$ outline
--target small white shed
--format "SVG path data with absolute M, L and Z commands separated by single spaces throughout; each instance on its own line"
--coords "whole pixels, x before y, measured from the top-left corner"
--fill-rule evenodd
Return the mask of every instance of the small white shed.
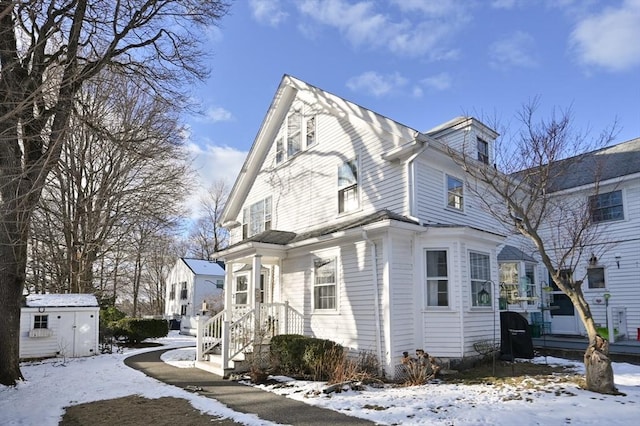
M 20 332 L 20 346 L 19 355 L 21 359 L 54 357 L 80 357 L 98 354 L 99 332 L 99 305 L 95 296 L 90 294 L 33 294 L 26 296 L 26 305 L 21 309 Z

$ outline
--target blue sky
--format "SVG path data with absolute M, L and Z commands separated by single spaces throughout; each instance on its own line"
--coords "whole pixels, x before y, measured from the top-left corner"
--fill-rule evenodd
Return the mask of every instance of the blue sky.
M 245 157 L 252 144 L 283 74 L 288 74 L 419 130 L 426 130 L 460 115 L 472 115 L 488 121 L 495 118 L 504 125 L 514 122 L 516 114 L 533 98 L 540 97 L 540 118 L 548 118 L 551 110 L 571 108 L 577 129 L 591 129 L 594 135 L 617 120 L 619 131 L 616 143 L 640 137 L 640 0 L 275 0 L 236 0 L 227 16 L 206 35 L 211 59 L 211 77 L 205 84 L 194 88 L 192 95 L 202 108 L 203 115 L 188 117 L 190 147 L 196 155 L 203 185 L 223 177 L 232 184 Z

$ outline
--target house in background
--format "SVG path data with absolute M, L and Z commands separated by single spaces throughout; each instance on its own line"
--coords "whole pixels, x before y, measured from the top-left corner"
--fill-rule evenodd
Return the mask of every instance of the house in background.
M 95 296 L 90 294 L 32 294 L 25 297 L 25 306 L 21 308 L 20 329 L 20 340 L 19 355 L 21 359 L 56 357 L 81 357 L 94 355 L 98 354 L 99 336 L 99 305 Z
M 174 329 L 180 328 L 182 334 L 195 334 L 196 322 L 196 316 L 212 311 L 221 310 L 223 301 L 222 296 L 224 287 L 225 271 L 222 262 L 197 259 L 180 258 L 169 272 L 166 280 L 167 284 L 165 299 L 165 316 L 170 322 Z M 215 302 L 219 302 L 220 306 L 215 306 Z
M 574 271 L 576 280 L 585 277 L 582 287 L 584 294 L 596 322 L 604 328 L 610 328 L 608 335 L 611 341 L 621 339 L 640 339 L 640 141 L 640 137 L 626 142 L 583 154 L 570 160 L 557 162 L 556 168 L 571 168 L 562 175 L 563 179 L 553 183 L 552 196 L 575 200 L 590 207 L 591 222 L 598 225 L 601 244 L 594 246 L 585 254 L 583 263 Z M 551 281 L 545 271 L 541 271 L 547 283 L 551 283 L 548 289 L 544 312 L 544 321 L 550 323 L 551 333 L 574 335 L 586 334 L 584 327 L 571 302 Z

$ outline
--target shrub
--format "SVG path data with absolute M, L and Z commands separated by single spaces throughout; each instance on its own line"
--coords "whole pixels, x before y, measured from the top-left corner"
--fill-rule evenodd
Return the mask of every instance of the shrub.
M 131 344 L 137 344 L 148 338 L 154 338 L 167 337 L 169 330 L 169 326 L 167 321 L 163 319 L 150 319 L 128 318 L 123 318 L 115 323 L 115 335 L 124 338 L 125 342 Z
M 343 359 L 343 350 L 342 346 L 332 341 L 297 335 L 276 335 L 271 340 L 270 346 L 272 366 L 280 373 L 295 376 L 301 376 L 310 375 L 316 380 L 328 378 L 335 367 L 337 362 Z

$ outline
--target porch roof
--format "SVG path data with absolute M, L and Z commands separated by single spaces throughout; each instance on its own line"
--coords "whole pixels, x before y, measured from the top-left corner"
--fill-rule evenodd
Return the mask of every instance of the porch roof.
M 537 263 L 537 261 L 531 256 L 525 253 L 521 250 L 516 247 L 509 245 L 505 245 L 502 249 L 498 255 L 498 261 L 520 261 L 533 262 Z
M 229 255 L 233 255 L 234 258 L 259 254 L 265 256 L 265 263 L 269 262 L 268 257 L 278 257 L 278 253 L 286 249 L 288 245 L 336 233 L 387 220 L 393 220 L 411 224 L 418 225 L 416 221 L 388 210 L 381 210 L 368 215 L 354 219 L 322 227 L 303 233 L 298 233 L 276 230 L 268 230 L 236 243 L 217 253 L 216 254 L 218 258 L 224 258 Z

